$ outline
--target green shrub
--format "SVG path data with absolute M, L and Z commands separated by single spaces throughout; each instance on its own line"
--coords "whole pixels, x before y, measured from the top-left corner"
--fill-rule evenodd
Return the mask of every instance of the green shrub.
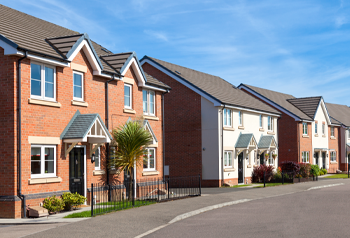
M 318 165 L 316 163 L 315 165 L 311 165 L 311 167 L 310 174 L 315 176 L 319 176 L 320 175 L 319 172 L 320 174 L 320 169 Z
M 325 176 L 326 173 L 327 175 L 327 170 L 325 169 L 321 169 L 321 170 Z
M 45 198 L 43 203 L 43 207 L 47 209 L 50 213 L 51 212 L 55 213 L 60 211 L 63 210 L 64 206 L 64 204 L 63 200 L 58 197 L 57 198 L 54 194 L 53 196 Z
M 311 165 L 308 163 L 300 163 L 299 166 L 300 164 L 300 169 L 299 174 L 304 178 L 308 178 L 310 175 Z
M 276 172 L 273 176 L 274 179 L 277 180 L 282 179 L 282 176 L 280 172 Z
M 325 174 L 323 172 L 321 169 L 319 173 L 320 176 Z
M 78 192 L 74 193 L 67 192 L 62 194 L 62 199 L 64 203 L 64 210 L 68 211 L 72 210 L 73 207 L 74 211 L 78 206 L 84 204 L 85 200 L 86 202 L 86 197 L 83 196 L 77 193 Z

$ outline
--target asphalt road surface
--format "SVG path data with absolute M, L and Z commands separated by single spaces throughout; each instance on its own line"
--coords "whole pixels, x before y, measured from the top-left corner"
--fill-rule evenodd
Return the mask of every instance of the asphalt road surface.
M 165 237 L 192 237 L 267 237 L 271 238 L 276 237 L 350 237 L 349 213 L 350 213 L 350 185 L 315 189 L 304 192 L 292 194 L 278 197 L 255 200 L 206 212 L 169 225 L 147 236 L 156 238 Z

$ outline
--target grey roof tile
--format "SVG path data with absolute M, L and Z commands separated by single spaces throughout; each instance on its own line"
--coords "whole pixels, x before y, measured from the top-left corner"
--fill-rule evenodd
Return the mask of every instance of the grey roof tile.
M 258 144 L 258 148 L 269 148 L 271 146 L 273 139 L 274 141 L 274 136 L 268 135 L 264 135 L 266 136 L 262 136 L 260 139 Z
M 150 75 L 145 72 L 145 75 L 147 79 L 147 83 L 146 84 L 148 85 L 161 87 L 167 89 L 171 89 L 171 87 L 162 82 Z
M 239 138 L 237 139 L 236 146 L 234 147 L 239 148 L 248 148 L 249 144 L 251 140 L 254 136 L 252 133 L 247 133 L 249 134 L 240 134 Z
M 350 126 L 350 109 L 348 106 L 344 105 L 330 103 L 326 103 L 326 106 L 329 114 L 331 118 L 332 123 L 337 124 L 339 124 L 339 121 L 342 125 L 343 124 L 346 126 Z
M 321 99 L 323 98 L 319 96 L 320 97 L 310 97 L 300 98 L 288 99 L 286 100 L 292 104 L 309 117 L 313 119 L 314 119 L 315 115 L 316 112 Z

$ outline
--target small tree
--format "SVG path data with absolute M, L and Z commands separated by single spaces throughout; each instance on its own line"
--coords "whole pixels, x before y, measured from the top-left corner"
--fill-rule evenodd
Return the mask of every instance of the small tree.
M 117 128 L 113 130 L 112 134 L 117 145 L 116 150 L 113 156 L 109 163 L 109 167 L 119 168 L 120 171 L 124 170 L 128 171 L 130 175 L 131 181 L 134 181 L 134 168 L 143 164 L 144 157 L 147 153 L 146 147 L 152 143 L 152 137 L 150 133 L 142 126 L 141 122 L 137 121 L 130 121 L 124 125 Z M 134 192 L 132 188 L 132 182 L 129 183 L 129 188 L 131 192 L 131 197 L 129 194 L 129 200 L 131 200 L 134 195 Z

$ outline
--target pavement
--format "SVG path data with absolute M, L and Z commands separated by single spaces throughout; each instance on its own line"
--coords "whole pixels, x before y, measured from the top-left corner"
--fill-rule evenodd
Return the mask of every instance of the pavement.
M 26 237 L 102 237 L 143 237 L 147 235 L 153 234 L 153 231 L 161 230 L 163 227 L 172 226 L 178 222 L 185 221 L 193 217 L 198 216 L 204 212 L 210 212 L 216 209 L 227 209 L 231 207 L 240 207 L 246 203 L 250 203 L 256 200 L 284 199 L 294 194 L 309 192 L 309 188 L 317 188 L 325 191 L 333 186 L 345 187 L 350 185 L 350 180 L 346 179 L 323 179 L 317 182 L 310 182 L 281 186 L 261 188 L 239 187 L 241 188 L 203 188 L 202 191 L 203 196 L 155 204 L 132 209 L 119 211 L 100 216 L 95 217 L 91 219 L 83 219 L 77 218 L 79 222 L 68 223 L 70 219 L 62 219 L 62 223 L 45 224 L 51 226 L 57 225 L 57 227 L 51 227 L 47 230 L 39 230 L 32 234 L 29 229 Z M 20 226 L 12 226 L 10 227 L 0 227 L 0 234 L 3 234 L 3 230 L 11 229 L 13 235 L 20 234 Z M 46 225 L 35 223 L 38 225 L 29 225 L 33 227 Z M 24 237 L 19 235 L 14 237 Z M 321 209 L 325 206 L 320 206 Z

